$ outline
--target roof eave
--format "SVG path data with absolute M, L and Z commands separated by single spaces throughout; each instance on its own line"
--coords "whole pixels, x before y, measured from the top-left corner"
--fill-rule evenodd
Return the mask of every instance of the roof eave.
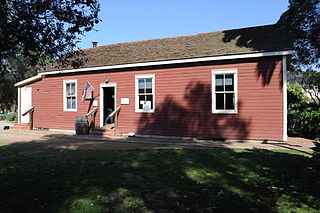
M 78 69 L 58 70 L 50 71 L 46 72 L 42 72 L 35 76 L 22 81 L 15 84 L 15 87 L 20 87 L 31 83 L 41 79 L 42 78 L 47 75 L 52 75 L 69 73 L 80 72 L 86 72 L 102 70 L 118 69 L 138 67 L 156 66 L 163 65 L 168 65 L 188 63 L 203 62 L 209 61 L 228 60 L 237 59 L 262 57 L 275 56 L 293 55 L 293 50 L 284 50 L 286 51 L 281 51 L 253 53 L 242 54 L 228 55 L 206 57 L 196 58 L 180 59 L 161 61 L 144 62 L 127 64 L 113 65 L 102 66 L 98 67 L 82 68 Z
M 37 75 L 24 80 L 19 82 L 15 84 L 14 83 L 14 87 L 19 87 L 35 82 L 42 79 L 44 75 L 41 74 L 43 73 L 41 73 L 37 74 Z

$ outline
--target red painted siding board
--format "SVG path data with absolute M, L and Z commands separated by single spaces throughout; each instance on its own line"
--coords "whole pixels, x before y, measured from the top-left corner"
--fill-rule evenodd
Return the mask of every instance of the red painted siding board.
M 120 98 L 125 97 L 130 98 L 130 105 L 121 105 L 122 109 L 119 118 L 119 128 L 122 133 L 133 132 L 143 134 L 185 136 L 205 138 L 256 139 L 282 140 L 283 125 L 282 120 L 283 106 L 281 81 L 282 77 L 282 66 L 281 57 L 268 57 L 248 60 L 237 61 L 233 64 L 222 63 L 214 65 L 146 70 L 112 72 L 57 76 L 53 77 L 48 76 L 41 80 L 30 85 L 33 89 L 33 104 L 36 108 L 34 115 L 34 123 L 36 127 L 42 127 L 54 129 L 74 130 L 75 115 L 85 115 L 89 110 L 89 101 L 81 102 L 81 93 L 88 80 L 94 88 L 94 95 L 99 102 L 100 84 L 104 83 L 105 76 L 109 75 L 111 83 L 117 83 L 117 96 L 116 105 L 120 107 Z M 238 68 L 238 114 L 211 114 L 211 71 L 215 69 L 225 69 L 228 68 Z M 155 74 L 156 108 L 154 113 L 135 113 L 135 78 L 136 74 Z M 78 108 L 77 112 L 63 112 L 63 80 L 77 79 L 77 104 Z M 96 120 L 96 127 L 100 122 L 100 108 Z

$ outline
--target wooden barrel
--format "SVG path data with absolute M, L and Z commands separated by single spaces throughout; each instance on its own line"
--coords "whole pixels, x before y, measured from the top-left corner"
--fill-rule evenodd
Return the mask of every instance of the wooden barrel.
M 87 135 L 89 132 L 88 120 L 86 116 L 76 116 L 75 126 L 76 134 L 77 135 Z

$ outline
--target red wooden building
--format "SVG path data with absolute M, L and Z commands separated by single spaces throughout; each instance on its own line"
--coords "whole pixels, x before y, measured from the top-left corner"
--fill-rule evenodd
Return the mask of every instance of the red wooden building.
M 25 113 L 30 107 L 34 107 L 33 119 L 35 128 L 43 128 L 65 130 L 75 130 L 75 116 L 83 116 L 98 106 L 95 124 L 96 128 L 104 127 L 109 110 L 114 110 L 121 106 L 118 119 L 118 127 L 121 134 L 133 133 L 143 135 L 178 136 L 182 137 L 269 140 L 287 141 L 286 84 L 286 72 L 289 57 L 292 53 L 292 43 L 288 32 L 283 26 L 277 25 L 264 26 L 176 37 L 141 41 L 100 46 L 84 49 L 85 56 L 87 60 L 83 67 L 75 69 L 68 67 L 64 69 L 60 69 L 50 66 L 36 76 L 17 83 L 19 102 L 19 123 L 29 123 L 29 115 Z M 82 94 L 87 82 L 93 86 L 92 98 L 82 101 Z

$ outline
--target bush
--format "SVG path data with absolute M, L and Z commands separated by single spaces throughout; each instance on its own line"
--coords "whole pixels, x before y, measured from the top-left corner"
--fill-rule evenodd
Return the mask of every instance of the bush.
M 300 134 L 305 137 L 313 139 L 320 137 L 320 109 L 317 110 L 301 112 L 299 116 L 300 124 Z
M 307 97 L 303 93 L 303 89 L 301 85 L 294 84 L 296 85 L 288 85 L 288 133 L 291 135 L 297 135 L 303 137 L 309 138 L 311 139 L 320 138 L 320 110 L 318 105 L 314 103 Z
M 6 118 L 6 115 L 4 114 L 0 114 L 0 121 L 3 120 L 7 119 Z
M 303 93 L 303 89 L 301 85 L 295 84 L 289 84 L 287 90 L 288 110 L 288 131 L 289 135 L 299 135 L 301 127 L 300 126 L 300 115 L 304 110 L 309 109 L 308 97 L 306 97 Z
M 302 86 L 297 84 L 289 84 L 287 90 L 288 108 L 289 111 L 299 111 L 304 110 L 305 106 L 307 105 L 309 101 L 308 97 L 307 97 L 304 95 Z
M 11 121 L 15 121 L 16 122 L 18 117 L 17 112 L 13 112 L 15 113 L 8 114 L 6 117 L 6 120 Z

